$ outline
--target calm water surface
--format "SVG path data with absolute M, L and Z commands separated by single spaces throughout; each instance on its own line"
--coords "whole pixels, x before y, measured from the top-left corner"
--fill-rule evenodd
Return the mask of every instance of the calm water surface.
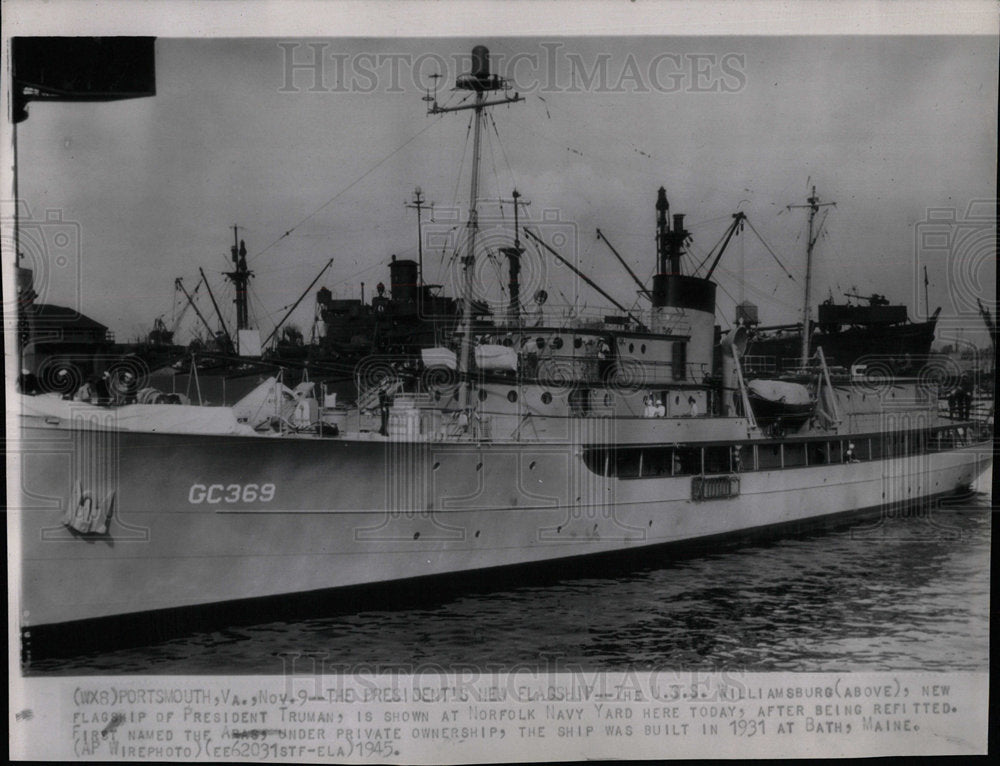
M 327 664 L 481 665 L 539 664 L 546 657 L 596 670 L 620 670 L 628 667 L 765 671 L 985 670 L 988 666 L 990 496 L 981 493 L 932 518 L 897 518 L 861 523 L 845 529 L 743 545 L 682 560 L 661 559 L 636 568 L 486 593 L 462 593 L 420 608 L 366 611 L 292 622 L 278 622 L 193 634 L 145 647 L 39 662 L 31 668 L 32 674 L 281 674 L 283 653 L 325 653 Z

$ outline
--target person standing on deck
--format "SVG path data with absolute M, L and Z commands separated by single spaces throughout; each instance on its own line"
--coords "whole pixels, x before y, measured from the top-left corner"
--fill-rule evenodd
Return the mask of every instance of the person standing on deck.
M 387 427 L 389 416 L 389 397 L 385 390 L 379 390 L 380 427 L 379 433 L 384 436 L 388 435 Z
M 650 418 L 655 417 L 655 407 L 653 402 L 653 398 L 651 395 L 647 395 L 643 401 L 644 405 L 643 416 L 645 418 Z

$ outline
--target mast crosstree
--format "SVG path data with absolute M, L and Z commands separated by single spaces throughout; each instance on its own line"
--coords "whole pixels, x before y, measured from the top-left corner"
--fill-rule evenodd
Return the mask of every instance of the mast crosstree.
M 471 339 L 472 309 L 475 251 L 478 228 L 478 213 L 477 209 L 483 111 L 489 106 L 509 104 L 525 100 L 517 92 L 510 93 L 511 84 L 504 78 L 490 72 L 489 50 L 484 46 L 475 46 L 472 51 L 472 71 L 456 78 L 455 89 L 469 91 L 475 94 L 474 104 L 443 107 L 429 94 L 424 98 L 431 103 L 427 114 L 435 115 L 470 109 L 474 109 L 473 151 L 466 253 L 462 260 L 464 276 L 461 350 L 459 360 L 459 370 L 467 380 L 462 387 L 460 406 L 467 407 L 469 403 Z M 489 100 L 488 94 L 503 90 L 505 95 Z

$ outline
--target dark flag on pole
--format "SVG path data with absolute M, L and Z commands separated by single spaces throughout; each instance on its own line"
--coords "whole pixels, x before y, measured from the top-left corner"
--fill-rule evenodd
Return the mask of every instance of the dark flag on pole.
M 13 120 L 16 124 L 27 118 L 27 101 L 106 101 L 155 96 L 155 37 L 16 37 L 12 40 Z

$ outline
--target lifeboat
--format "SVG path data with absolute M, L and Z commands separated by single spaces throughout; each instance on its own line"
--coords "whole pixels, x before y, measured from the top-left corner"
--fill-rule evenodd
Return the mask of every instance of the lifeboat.
M 800 384 L 786 381 L 765 379 L 756 379 L 747 382 L 747 394 L 757 423 L 762 426 L 779 424 L 783 427 L 798 427 L 814 413 L 816 401 L 807 388 Z

